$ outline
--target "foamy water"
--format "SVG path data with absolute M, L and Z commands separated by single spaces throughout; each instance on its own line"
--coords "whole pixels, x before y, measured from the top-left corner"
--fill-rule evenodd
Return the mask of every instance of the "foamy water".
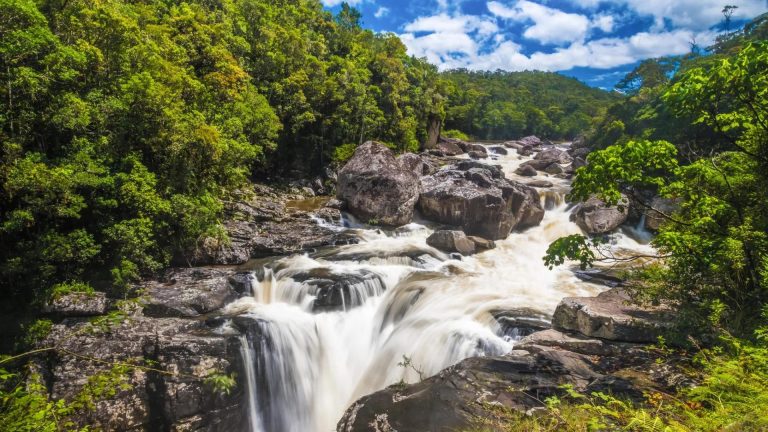
M 416 382 L 468 357 L 504 354 L 512 349 L 516 338 L 504 333 L 493 314 L 527 308 L 549 316 L 563 297 L 595 295 L 605 288 L 578 280 L 566 265 L 549 271 L 541 260 L 549 244 L 560 237 L 581 232 L 569 219 L 570 212 L 563 200 L 569 181 L 546 176 L 521 179 L 512 173 L 524 160 L 511 148 L 508 155 L 484 162 L 501 165 L 508 178 L 524 182 L 543 178 L 555 184 L 541 199 L 549 204 L 541 225 L 496 242 L 497 248 L 458 260 L 425 244 L 433 228 L 422 220 L 394 231 L 383 231 L 346 217 L 343 225 L 358 232 L 362 242 L 313 255 L 295 255 L 276 260 L 252 279 L 252 294 L 229 305 L 226 310 L 249 329 L 241 339 L 243 358 L 248 367 L 242 383 L 247 389 L 251 432 L 331 432 L 347 407 L 362 396 L 398 382 Z M 313 289 L 300 276 L 314 272 L 320 274 L 375 276 L 350 286 L 340 311 L 315 313 Z M 615 247 L 646 252 L 649 248 L 622 234 L 614 235 Z M 412 366 L 402 366 L 405 355 Z

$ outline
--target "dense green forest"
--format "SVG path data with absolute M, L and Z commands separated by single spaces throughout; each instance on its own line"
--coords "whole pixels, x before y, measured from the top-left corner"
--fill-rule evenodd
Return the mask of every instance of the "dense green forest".
M 620 95 L 588 87 L 574 79 L 557 74 L 542 72 L 472 72 L 464 70 L 455 70 L 441 74 L 447 82 L 447 99 L 445 121 L 445 129 L 458 130 L 477 138 L 494 140 L 533 135 L 555 139 L 570 139 L 590 128 L 594 119 L 602 117 L 609 106 L 620 99 Z
M 361 29 L 359 12 L 345 5 L 335 17 L 314 0 L 284 1 L 161 2 L 0 0 L 0 80 L 3 84 L 0 141 L 2 145 L 0 212 L 0 290 L 2 297 L 15 299 L 13 307 L 39 301 L 54 291 L 108 289 L 118 296 L 130 283 L 167 265 L 172 256 L 191 249 L 200 237 L 220 237 L 221 200 L 253 178 L 308 175 L 350 155 L 355 146 L 370 138 L 382 141 L 401 151 L 417 151 L 426 138 L 428 122 L 445 119 L 446 125 L 483 138 L 515 137 L 532 132 L 553 138 L 568 138 L 589 126 L 589 120 L 613 97 L 571 79 L 548 73 L 485 74 L 462 71 L 439 75 L 433 65 L 408 56 L 398 37 Z
M 650 211 L 657 211 L 643 198 L 654 194 L 676 203 L 674 210 L 659 209 L 664 221 L 652 243 L 662 260 L 633 272 L 630 289 L 640 301 L 669 304 L 677 313 L 676 323 L 657 347 L 661 361 L 686 359 L 699 384 L 674 395 L 647 395 L 646 404 L 633 404 L 602 394 L 586 396 L 570 392 L 567 398 L 549 400 L 548 409 L 555 415 L 550 418 L 528 419 L 516 417 L 508 421 L 527 430 L 660 430 L 671 431 L 736 430 L 755 431 L 768 429 L 768 285 L 768 84 L 768 16 L 763 15 L 747 25 L 740 33 L 721 36 L 708 54 L 645 60 L 618 85 L 629 96 L 611 107 L 588 138 L 595 151 L 588 156 L 588 166 L 578 169 L 569 198 L 582 201 L 595 193 L 610 203 L 616 203 L 624 192 Z M 577 235 L 561 238 L 552 244 L 544 261 L 555 265 L 564 257 L 579 260 L 585 267 L 597 261 L 612 261 L 603 252 L 601 239 Z

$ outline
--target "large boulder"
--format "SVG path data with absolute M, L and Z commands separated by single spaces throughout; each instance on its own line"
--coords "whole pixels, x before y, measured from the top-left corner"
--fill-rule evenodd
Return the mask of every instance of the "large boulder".
M 466 152 L 457 143 L 452 140 L 444 140 L 446 139 L 439 141 L 437 145 L 437 149 L 441 151 L 444 155 L 449 156 L 457 156 Z
M 60 317 L 80 317 L 100 315 L 104 314 L 107 310 L 108 306 L 108 300 L 104 292 L 94 292 L 90 293 L 80 292 L 74 292 L 56 296 L 51 299 L 43 306 L 43 312 Z
M 453 226 L 460 227 L 467 235 L 475 235 L 494 240 L 506 238 L 512 229 L 521 229 L 538 225 L 542 220 L 544 212 L 540 204 L 539 196 L 535 189 L 513 181 L 506 179 L 499 168 L 474 161 L 463 161 L 422 179 L 422 192 L 419 198 L 418 207 L 422 215 L 427 219 Z
M 470 255 L 474 253 L 476 249 L 475 243 L 465 235 L 463 231 L 449 230 L 437 230 L 426 239 L 427 244 L 440 250 L 448 252 L 457 252 L 463 255 Z
M 669 309 L 662 307 L 645 307 L 633 304 L 626 291 L 620 288 L 614 288 L 600 294 L 596 297 L 571 297 L 563 299 L 557 307 L 551 323 L 556 330 L 574 331 L 586 336 L 616 341 L 631 342 L 655 342 L 658 336 L 672 324 L 674 317 Z
M 369 141 L 357 148 L 354 155 L 340 171 L 338 177 L 337 197 L 346 203 L 348 211 L 363 221 L 369 221 L 388 226 L 397 226 L 409 223 L 412 219 L 414 208 L 419 196 L 419 179 L 415 172 L 399 163 L 392 151 L 380 143 Z
M 515 174 L 526 177 L 533 177 L 537 175 L 538 175 L 538 173 L 536 169 L 532 166 L 528 164 L 522 164 L 515 170 Z
M 143 282 L 142 287 L 147 298 L 143 311 L 144 315 L 154 317 L 196 317 L 220 309 L 230 302 L 238 298 L 238 293 L 230 282 L 230 278 L 235 272 L 231 270 L 208 268 L 179 268 L 168 270 L 160 280 Z
M 534 156 L 534 160 L 546 161 L 548 165 L 554 163 L 563 164 L 567 164 L 571 163 L 572 159 L 570 155 L 565 151 L 559 149 L 555 147 L 551 147 L 543 150 Z
M 436 375 L 411 385 L 393 385 L 385 389 L 363 397 L 349 407 L 337 425 L 337 432 L 375 432 L 390 431 L 407 432 L 481 430 L 498 431 L 504 430 L 497 424 L 489 428 L 479 422 L 491 415 L 490 410 L 516 410 L 523 412 L 542 406 L 542 401 L 561 392 L 561 384 L 571 384 L 577 389 L 584 389 L 589 382 L 600 376 L 593 369 L 585 356 L 565 351 L 544 351 L 534 354 L 524 351 L 516 350 L 502 357 L 476 357 L 467 359 L 442 371 Z
M 605 202 L 595 197 L 591 197 L 586 201 L 577 205 L 571 214 L 570 219 L 576 223 L 582 230 L 591 235 L 608 233 L 616 229 L 627 220 L 629 201 L 626 196 L 623 196 L 617 206 L 607 206 Z

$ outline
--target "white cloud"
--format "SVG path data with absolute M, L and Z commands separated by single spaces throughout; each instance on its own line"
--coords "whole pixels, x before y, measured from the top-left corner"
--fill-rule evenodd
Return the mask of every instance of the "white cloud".
M 476 31 L 482 36 L 494 34 L 500 30 L 495 22 L 478 16 L 460 15 L 451 16 L 442 12 L 441 14 L 425 17 L 420 17 L 404 26 L 405 32 L 430 32 L 453 33 L 470 33 Z
M 492 70 L 501 69 L 510 71 L 533 70 L 564 71 L 576 67 L 586 67 L 605 69 L 630 64 L 643 59 L 662 56 L 684 54 L 690 50 L 689 42 L 694 38 L 701 43 L 711 43 L 714 39 L 716 33 L 710 32 L 695 33 L 684 29 L 658 33 L 642 32 L 626 38 L 603 38 L 585 42 L 575 42 L 566 47 L 561 47 L 549 53 L 539 52 L 528 55 L 522 53 L 521 46 L 511 41 L 505 40 L 498 42 L 489 52 L 479 53 L 478 44 L 466 35 L 450 38 L 445 34 L 436 33 L 415 39 L 412 34 L 403 35 L 403 39 L 411 54 L 423 57 L 436 64 L 443 70 L 460 67 L 478 70 Z
M 590 21 L 586 16 L 578 14 L 568 13 L 526 0 L 520 0 L 511 8 L 497 1 L 492 1 L 487 4 L 489 10 L 494 16 L 519 22 L 533 21 L 533 25 L 527 27 L 523 33 L 524 37 L 536 40 L 544 44 L 565 44 L 583 40 L 586 36 L 590 26 Z
M 732 19 L 748 19 L 765 12 L 768 8 L 764 0 L 625 0 L 570 0 L 574 5 L 586 9 L 594 9 L 600 4 L 615 6 L 624 5 L 638 14 L 654 18 L 656 31 L 665 28 L 665 20 L 669 21 L 673 27 L 681 27 L 693 30 L 702 30 L 707 29 L 722 22 L 723 18 L 721 11 L 726 4 L 738 6 Z
M 389 14 L 390 9 L 386 7 L 379 7 L 375 13 L 374 14 L 375 17 L 377 18 L 381 18 Z
M 599 29 L 606 33 L 610 33 L 613 31 L 615 24 L 615 19 L 613 15 L 601 14 L 603 15 L 598 15 L 592 18 L 591 27 Z

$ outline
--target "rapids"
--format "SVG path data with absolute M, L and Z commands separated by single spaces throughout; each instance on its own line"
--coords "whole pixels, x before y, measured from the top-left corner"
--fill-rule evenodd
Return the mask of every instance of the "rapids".
M 312 254 L 283 257 L 267 264 L 252 264 L 251 294 L 228 305 L 226 312 L 248 330 L 241 338 L 241 356 L 247 368 L 240 381 L 247 389 L 250 432 L 331 432 L 346 408 L 361 396 L 399 382 L 416 382 L 470 356 L 499 355 L 511 350 L 520 334 L 518 329 L 506 329 L 493 316 L 503 311 L 549 317 L 563 296 L 593 296 L 606 288 L 578 280 L 567 265 L 549 271 L 541 261 L 549 244 L 560 237 L 581 232 L 569 219 L 570 210 L 563 199 L 569 188 L 568 181 L 551 177 L 518 178 L 513 172 L 525 159 L 511 151 L 509 155 L 492 155 L 488 163 L 500 164 L 508 177 L 523 182 L 538 179 L 552 181 L 554 187 L 540 191 L 547 212 L 540 225 L 496 242 L 497 248 L 458 260 L 425 244 L 434 226 L 422 220 L 392 231 L 366 226 L 346 215 L 342 229 L 355 230 L 362 242 Z M 300 274 L 344 275 L 351 278 L 346 290 L 340 290 L 342 310 L 317 312 L 315 303 L 317 292 Z M 648 247 L 619 232 L 612 237 L 616 248 L 648 252 Z

